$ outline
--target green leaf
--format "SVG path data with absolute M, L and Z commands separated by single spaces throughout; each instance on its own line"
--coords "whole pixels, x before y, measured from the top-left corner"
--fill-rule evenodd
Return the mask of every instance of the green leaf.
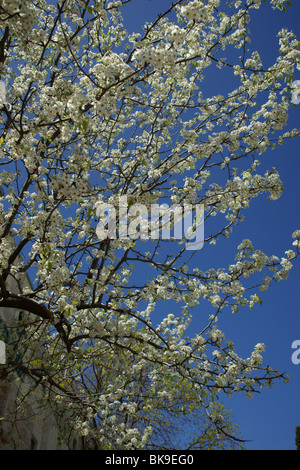
M 82 127 L 85 132 L 87 131 L 88 125 L 88 121 L 86 120 L 85 119 L 82 123 Z

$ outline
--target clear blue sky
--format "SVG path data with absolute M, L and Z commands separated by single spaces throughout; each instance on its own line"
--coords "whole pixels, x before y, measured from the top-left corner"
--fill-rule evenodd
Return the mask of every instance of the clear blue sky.
M 245 357 L 250 354 L 255 344 L 261 342 L 266 343 L 265 363 L 291 376 L 289 384 L 277 383 L 272 390 L 263 390 L 261 394 L 250 400 L 242 396 L 231 398 L 224 403 L 233 410 L 233 414 L 240 427 L 241 434 L 248 441 L 248 449 L 295 450 L 295 427 L 300 425 L 300 365 L 294 365 L 291 360 L 292 350 L 291 345 L 294 340 L 300 340 L 299 299 L 300 259 L 290 273 L 289 279 L 271 287 L 263 296 L 263 305 L 255 307 L 252 311 L 244 309 L 238 315 L 226 314 L 220 326 L 236 344 L 237 352 Z M 285 250 L 292 248 L 291 233 L 300 227 L 299 209 L 300 191 L 300 154 L 299 150 L 300 138 L 264 155 L 264 166 L 270 169 L 274 167 L 279 171 L 285 190 L 280 200 L 268 202 L 264 196 L 256 199 L 245 214 L 246 218 L 229 240 L 219 243 L 214 247 L 204 246 L 204 250 L 197 254 L 199 264 L 212 260 L 212 264 L 226 267 L 233 259 L 237 245 L 245 238 L 250 238 L 253 242 L 255 249 L 260 249 L 268 254 L 284 255 Z M 260 53 L 265 65 L 269 66 L 275 59 L 278 48 L 277 32 L 285 25 L 300 38 L 300 0 L 294 0 L 286 13 L 275 11 L 263 3 L 262 10 L 254 11 L 253 20 L 250 24 L 253 40 L 252 44 Z M 126 24 L 130 31 L 138 30 L 143 22 L 153 20 L 171 4 L 171 0 L 133 0 L 124 10 L 128 12 L 126 16 Z M 300 125 L 300 104 L 291 111 L 290 120 L 294 128 Z M 216 79 L 212 94 L 220 93 Z M 300 80 L 300 70 L 293 77 Z

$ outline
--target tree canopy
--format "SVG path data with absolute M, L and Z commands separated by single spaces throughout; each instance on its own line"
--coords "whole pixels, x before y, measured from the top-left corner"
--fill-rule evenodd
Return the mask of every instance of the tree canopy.
M 249 357 L 240 357 L 232 341 L 218 328 L 218 319 L 227 312 L 255 306 L 272 283 L 286 278 L 299 252 L 300 230 L 295 230 L 286 253 L 265 254 L 246 239 L 237 247 L 236 257 L 229 266 L 201 270 L 197 258 L 201 251 L 187 249 L 186 236 L 180 240 L 98 236 L 99 206 L 118 206 L 121 196 L 128 201 L 128 208 L 141 204 L 148 209 L 157 204 L 202 206 L 204 213 L 204 238 L 202 247 L 230 237 L 254 198 L 264 194 L 271 200 L 279 199 L 283 189 L 279 174 L 273 167 L 261 174 L 260 163 L 264 153 L 299 135 L 299 130 L 287 128 L 295 70 L 299 68 L 299 40 L 284 26 L 278 34 L 278 59 L 270 66 L 265 66 L 258 52 L 251 47 L 251 14 L 262 5 L 260 0 L 227 1 L 211 0 L 171 1 L 154 22 L 142 25 L 136 33 L 127 32 L 122 15 L 132 0 L 52 0 L 0 0 L 0 71 L 3 83 L 0 122 L 0 185 L 1 189 L 0 268 L 0 309 L 10 308 L 17 312 L 12 323 L 0 326 L 7 333 L 7 363 L 0 366 L 4 380 L 13 380 L 17 371 L 30 389 L 18 397 L 17 410 L 37 388 L 42 390 L 39 406 L 51 406 L 58 420 L 63 439 L 83 438 L 86 448 L 110 449 L 203 448 L 239 447 L 241 443 L 229 412 L 221 405 L 221 395 L 245 392 L 250 397 L 279 378 L 286 379 L 283 373 L 263 363 L 264 344 L 258 343 Z M 231 75 L 231 89 L 222 95 L 216 82 L 215 92 L 209 95 L 212 71 Z M 271 7 L 285 10 L 290 2 L 270 0 Z M 189 336 L 189 325 L 197 318 L 197 334 Z M 179 434 L 187 423 L 191 431 L 188 437 Z

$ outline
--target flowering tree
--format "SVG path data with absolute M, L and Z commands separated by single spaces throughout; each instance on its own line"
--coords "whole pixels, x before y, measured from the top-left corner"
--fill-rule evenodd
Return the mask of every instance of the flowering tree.
M 234 312 L 261 302 L 259 291 L 265 291 L 274 280 L 285 279 L 298 253 L 300 231 L 294 231 L 294 246 L 280 259 L 253 248 L 250 240 L 244 240 L 237 249 L 237 256 L 227 268 L 200 270 L 196 263 L 198 250 L 188 250 L 182 241 L 97 237 L 98 204 L 118 205 L 120 196 L 126 196 L 130 206 L 137 203 L 148 207 L 162 201 L 172 204 L 202 204 L 206 227 L 213 220 L 213 231 L 205 235 L 204 244 L 216 244 L 220 238 L 228 238 L 254 197 L 264 193 L 274 200 L 281 196 L 282 184 L 275 168 L 260 175 L 259 165 L 262 154 L 300 133 L 287 128 L 288 111 L 292 105 L 289 87 L 300 55 L 298 39 L 284 27 L 279 33 L 278 58 L 270 68 L 263 65 L 258 52 L 250 49 L 249 26 L 252 10 L 260 8 L 261 0 L 227 1 L 212 0 L 172 1 L 153 23 L 147 23 L 139 33 L 127 34 L 121 14 L 132 0 L 64 0 L 49 2 L 42 0 L 0 0 L 0 65 L 2 77 L 1 132 L 0 140 L 1 178 L 0 307 L 17 311 L 7 343 L 8 361 L 4 367 L 7 381 L 19 370 L 34 388 L 43 388 L 41 406 L 50 403 L 57 415 L 63 434 L 82 436 L 95 448 L 130 449 L 170 446 L 168 425 L 186 417 L 200 416 L 203 423 L 187 445 L 191 448 L 218 447 L 218 443 L 237 441 L 227 413 L 217 402 L 218 395 L 245 392 L 250 396 L 283 374 L 262 363 L 263 344 L 258 344 L 249 358 L 240 357 L 233 344 L 218 327 L 218 318 L 228 309 Z M 224 95 L 205 96 L 205 84 L 212 69 L 232 74 L 232 88 Z M 287 1 L 269 0 L 273 8 L 286 9 Z M 189 335 L 189 325 L 197 317 L 197 335 Z M 32 280 L 30 288 L 23 283 L 25 274 Z M 11 279 L 19 286 L 17 291 L 11 288 Z

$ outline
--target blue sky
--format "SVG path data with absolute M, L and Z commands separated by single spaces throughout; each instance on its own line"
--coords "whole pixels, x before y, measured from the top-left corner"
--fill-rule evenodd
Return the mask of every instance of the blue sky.
M 299 299 L 300 260 L 297 260 L 287 280 L 273 285 L 268 292 L 264 293 L 262 306 L 257 305 L 252 311 L 244 309 L 238 315 L 226 314 L 220 323 L 220 327 L 235 343 L 238 353 L 244 356 L 250 355 L 254 345 L 259 342 L 266 343 L 265 363 L 290 375 L 290 383 L 277 382 L 272 390 L 263 390 L 251 400 L 243 396 L 237 396 L 223 402 L 231 408 L 235 419 L 239 423 L 241 436 L 248 440 L 248 448 L 259 450 L 295 450 L 295 427 L 300 425 L 299 391 L 300 387 L 300 365 L 293 364 L 291 358 L 293 351 L 291 345 L 294 340 L 300 340 Z M 229 239 L 219 243 L 214 247 L 205 246 L 203 250 L 197 254 L 199 263 L 213 261 L 213 265 L 226 266 L 233 261 L 237 245 L 245 238 L 249 238 L 253 243 L 255 249 L 260 249 L 269 255 L 274 254 L 280 257 L 284 255 L 285 250 L 292 248 L 291 233 L 300 227 L 299 209 L 300 191 L 300 155 L 299 138 L 265 154 L 263 167 L 270 169 L 274 167 L 279 171 L 285 191 L 278 201 L 268 201 L 265 196 L 257 198 L 246 212 L 244 221 Z M 252 46 L 259 51 L 265 65 L 270 66 L 275 59 L 278 48 L 277 31 L 285 26 L 292 30 L 300 38 L 300 0 L 293 0 L 286 13 L 272 10 L 269 5 L 263 4 L 261 10 L 253 12 L 253 19 L 250 24 L 252 32 Z M 171 5 L 171 0 L 134 0 L 123 9 L 126 13 L 126 25 L 130 31 L 138 30 L 143 22 L 153 20 Z M 289 121 L 292 127 L 300 126 L 300 105 L 291 110 Z M 220 93 L 216 78 L 213 94 Z M 293 77 L 300 80 L 300 70 Z

